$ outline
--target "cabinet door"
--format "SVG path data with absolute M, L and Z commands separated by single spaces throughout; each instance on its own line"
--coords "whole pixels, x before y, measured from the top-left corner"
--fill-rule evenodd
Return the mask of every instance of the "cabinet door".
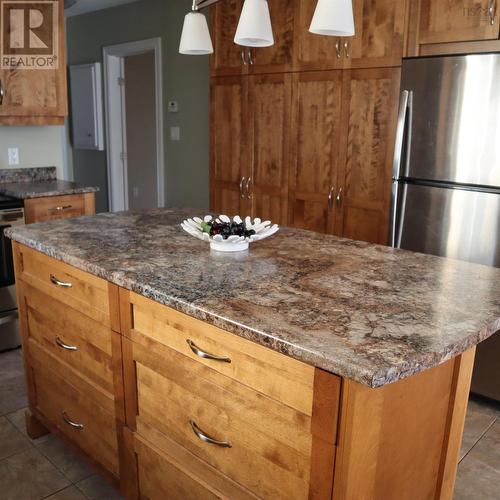
M 344 72 L 343 87 L 342 129 L 345 133 L 341 145 L 344 170 L 339 172 L 339 197 L 336 230 L 338 234 L 348 238 L 383 244 L 387 243 L 392 165 L 394 148 L 400 80 L 400 68 L 381 68 L 377 69 L 351 70 Z
M 251 53 L 252 59 L 249 68 L 250 73 L 276 73 L 290 71 L 292 68 L 292 63 L 294 24 L 294 0 L 272 0 L 268 2 L 269 6 L 275 42 L 273 46 L 269 47 L 252 49 Z
M 407 0 L 355 0 L 353 4 L 356 33 L 354 37 L 344 38 L 342 42 L 342 54 L 344 62 L 344 68 L 356 68 L 394 66 L 401 65 L 404 49 L 404 39 L 405 19 Z
M 211 67 L 212 75 L 236 75 L 248 73 L 248 56 L 247 49 L 234 43 L 234 39 L 243 4 L 242 0 L 226 0 L 218 2 L 211 10 L 212 19 L 212 36 L 214 48 L 214 53 L 211 59 Z
M 253 162 L 251 181 L 249 185 L 249 197 L 251 198 L 253 215 L 264 220 L 270 220 L 283 225 L 287 224 L 288 214 L 288 183 L 290 114 L 292 78 L 291 74 L 278 74 L 274 75 L 260 75 L 250 77 L 250 85 L 249 100 L 251 131 L 250 143 L 252 147 L 251 155 Z
M 0 106 L 0 124 L 32 124 L 52 124 L 51 119 L 57 118 L 61 119 L 67 115 L 67 99 L 65 53 L 64 18 L 63 1 L 58 2 L 58 39 L 53 42 L 58 44 L 58 69 L 24 69 L 20 67 L 13 69 L 0 69 L 0 80 L 4 93 L 3 102 Z
M 314 0 L 295 0 L 294 38 L 293 65 L 295 71 L 308 70 L 338 69 L 343 67 L 343 58 L 341 48 L 341 39 L 336 37 L 324 36 L 310 33 L 309 29 L 317 2 Z
M 248 99 L 248 76 L 213 78 L 211 86 L 211 207 L 214 211 L 232 216 L 239 214 L 243 216 L 250 215 L 250 204 L 240 189 L 245 183 L 248 176 L 250 153 L 248 147 L 247 131 L 248 127 L 247 103 Z
M 420 44 L 449 42 L 472 41 L 499 39 L 499 17 L 497 13 L 497 0 L 420 0 L 420 17 L 419 40 Z
M 293 140 L 293 166 L 291 170 L 289 203 L 290 207 L 290 222 L 292 226 L 324 233 L 333 232 L 333 200 L 336 189 L 336 178 L 339 159 L 342 71 L 332 71 L 330 72 L 311 72 L 295 73 L 294 78 Z

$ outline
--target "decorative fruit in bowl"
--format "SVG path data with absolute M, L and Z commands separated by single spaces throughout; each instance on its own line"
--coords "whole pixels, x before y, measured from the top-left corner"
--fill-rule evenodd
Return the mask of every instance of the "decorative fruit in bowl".
M 246 217 L 244 221 L 240 216 L 236 216 L 231 220 L 227 215 L 221 215 L 215 218 L 210 215 L 208 215 L 203 218 L 195 217 L 186 220 L 181 223 L 181 227 L 188 233 L 193 236 L 204 241 L 210 242 L 211 249 L 223 252 L 235 252 L 249 249 L 249 244 L 271 236 L 279 230 L 279 226 L 268 221 L 262 221 L 258 218 L 253 219 Z

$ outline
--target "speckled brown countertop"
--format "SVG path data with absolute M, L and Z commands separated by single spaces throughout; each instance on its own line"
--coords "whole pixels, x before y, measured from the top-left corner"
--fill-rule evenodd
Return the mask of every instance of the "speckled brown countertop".
M 500 269 L 392 249 L 298 230 L 286 229 L 269 239 L 254 244 L 249 252 L 231 255 L 210 252 L 208 245 L 183 232 L 179 224 L 188 212 L 159 210 L 153 212 L 105 214 L 7 229 L 13 239 L 65 262 L 186 313 L 305 362 L 374 387 L 389 383 L 434 366 L 464 351 L 500 330 Z
M 58 180 L 49 180 L 47 181 L 15 182 L 7 183 L 0 183 L 0 194 L 13 197 L 19 199 L 26 199 L 44 197 L 78 194 L 93 192 L 97 192 L 100 188 L 94 187 L 82 186 L 74 182 Z

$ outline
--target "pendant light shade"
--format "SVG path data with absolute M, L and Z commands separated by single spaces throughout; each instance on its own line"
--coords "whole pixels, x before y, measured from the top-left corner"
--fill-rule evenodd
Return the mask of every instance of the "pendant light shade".
M 191 55 L 199 55 L 212 54 L 214 51 L 206 19 L 204 15 L 196 11 L 194 11 L 189 13 L 185 16 L 179 50 L 180 54 Z
M 274 40 L 268 3 L 267 0 L 245 0 L 235 36 L 234 42 L 239 45 L 250 47 L 267 47 L 274 45 Z
M 331 36 L 354 36 L 355 31 L 352 0 L 318 0 L 317 6 L 315 11 L 309 31 L 315 34 Z

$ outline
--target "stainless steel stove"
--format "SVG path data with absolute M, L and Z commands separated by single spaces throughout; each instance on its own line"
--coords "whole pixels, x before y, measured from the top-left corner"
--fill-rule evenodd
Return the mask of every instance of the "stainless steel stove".
M 24 214 L 23 201 L 0 195 L 0 352 L 16 348 L 20 346 L 19 326 L 17 305 L 15 289 L 15 279 L 13 261 L 12 246 L 11 242 L 4 234 L 4 230 L 9 227 L 25 223 Z

